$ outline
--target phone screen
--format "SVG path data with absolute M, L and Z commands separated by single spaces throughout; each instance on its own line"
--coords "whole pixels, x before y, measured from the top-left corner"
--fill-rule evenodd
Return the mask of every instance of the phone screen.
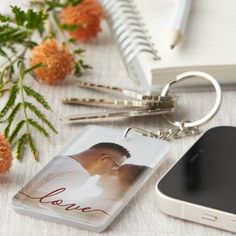
M 158 185 L 159 190 L 164 194 L 170 197 L 181 200 L 200 205 L 236 214 L 236 128 L 232 127 L 216 127 L 206 132 L 191 148 L 170 170 L 160 181 Z

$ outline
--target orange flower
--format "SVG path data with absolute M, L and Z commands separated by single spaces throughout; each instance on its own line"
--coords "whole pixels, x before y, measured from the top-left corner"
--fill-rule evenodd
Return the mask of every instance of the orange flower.
M 31 57 L 30 61 L 31 67 L 42 62 L 43 66 L 35 69 L 34 72 L 38 79 L 43 82 L 49 84 L 56 84 L 64 80 L 66 76 L 70 74 L 74 68 L 75 62 L 74 57 L 69 51 L 65 44 L 59 44 L 55 39 L 49 38 L 44 41 L 44 42 L 37 46 L 33 48 Z
M 9 143 L 8 142 L 2 134 L 0 134 L 0 175 L 6 174 L 9 170 L 11 166 L 13 157 L 12 156 L 12 155 Z
M 85 42 L 94 37 L 101 31 L 100 23 L 101 19 L 105 19 L 105 14 L 103 9 L 101 5 L 99 4 L 97 0 L 84 0 L 83 2 L 76 6 L 71 6 L 67 7 L 62 11 L 60 16 L 60 20 L 62 24 L 71 25 L 76 25 L 79 27 L 74 31 L 70 31 L 69 34 L 75 39 L 79 41 Z
M 92 15 L 96 16 L 101 19 L 105 19 L 106 18 L 105 13 L 103 8 L 97 0 L 85 0 L 80 4 L 79 5 L 81 9 L 81 13 L 82 12 Z

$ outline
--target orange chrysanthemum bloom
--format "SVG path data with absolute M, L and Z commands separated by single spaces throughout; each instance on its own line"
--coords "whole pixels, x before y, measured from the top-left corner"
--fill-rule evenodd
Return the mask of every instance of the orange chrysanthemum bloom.
M 62 81 L 73 71 L 75 64 L 74 56 L 70 52 L 65 44 L 59 44 L 56 40 L 52 38 L 48 38 L 43 42 L 40 45 L 36 46 L 32 49 L 32 53 L 30 61 L 31 66 L 33 66 L 42 63 L 43 66 L 35 69 L 34 72 L 37 78 L 41 81 L 48 84 L 56 84 Z
M 83 2 L 76 6 L 71 6 L 67 7 L 62 11 L 60 16 L 60 20 L 62 24 L 71 25 L 76 25 L 79 27 L 75 30 L 68 33 L 75 39 L 82 42 L 85 42 L 96 36 L 101 30 L 100 24 L 101 20 L 105 18 L 105 14 L 103 9 L 101 5 L 99 4 L 97 0 L 84 0 Z
M 81 4 L 77 5 L 80 6 L 81 10 L 80 10 L 81 12 L 96 16 L 100 19 L 104 19 L 106 18 L 105 16 L 105 12 L 103 8 L 97 0 L 84 0 Z
M 10 148 L 10 144 L 9 143 L 1 133 L 0 135 L 0 175 L 6 174 L 9 170 L 11 166 L 13 157 L 12 158 L 12 153 Z

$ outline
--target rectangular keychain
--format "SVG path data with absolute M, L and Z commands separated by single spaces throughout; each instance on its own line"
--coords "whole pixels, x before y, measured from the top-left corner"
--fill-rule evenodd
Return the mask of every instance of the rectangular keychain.
M 124 131 L 96 126 L 87 126 L 80 135 L 65 148 L 59 155 L 55 157 L 27 184 L 14 196 L 13 201 L 14 208 L 17 212 L 61 223 L 63 223 L 83 229 L 99 232 L 103 231 L 109 225 L 156 170 L 163 160 L 165 155 L 169 149 L 169 144 L 166 140 L 199 133 L 198 127 L 214 117 L 220 107 L 222 96 L 221 90 L 217 81 L 211 76 L 202 72 L 188 72 L 178 76 L 176 80 L 166 85 L 162 91 L 161 96 L 165 97 L 168 93 L 171 85 L 182 80 L 195 77 L 199 77 L 210 81 L 213 85 L 216 91 L 216 101 L 210 112 L 201 119 L 193 122 L 185 121 L 181 122 L 177 121 L 170 121 L 165 114 L 165 119 L 173 126 L 170 129 L 153 133 L 140 128 L 130 127 Z M 136 135 L 140 133 L 143 135 Z
M 87 126 L 76 139 L 67 146 L 59 155 L 55 157 L 27 184 L 14 196 L 13 201 L 14 208 L 17 212 L 33 216 L 60 223 L 63 223 L 83 229 L 99 232 L 103 231 L 114 219 L 156 170 L 162 161 L 169 148 L 168 142 L 162 140 L 149 138 L 139 135 L 129 135 L 129 137 L 123 138 L 123 131 L 95 126 Z

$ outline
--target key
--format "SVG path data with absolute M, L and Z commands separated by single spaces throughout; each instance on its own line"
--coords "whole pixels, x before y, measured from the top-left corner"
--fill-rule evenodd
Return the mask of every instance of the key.
M 172 100 L 168 101 L 169 100 L 162 99 L 162 97 L 159 97 L 160 100 L 125 100 L 115 99 L 87 98 L 63 98 L 62 101 L 63 104 L 70 104 L 96 106 L 117 106 L 134 108 L 138 107 L 149 108 L 147 107 L 154 108 L 170 108 L 174 107 L 174 103 Z
M 104 85 L 98 84 L 82 81 L 79 80 L 77 84 L 79 87 L 84 88 L 93 89 L 99 91 L 105 92 L 109 92 L 115 94 L 121 95 L 133 98 L 140 100 L 159 100 L 160 98 L 160 94 L 156 94 L 150 95 L 142 94 L 138 92 L 132 90 L 124 89 L 117 87 L 108 86 Z M 173 97 L 172 95 L 168 95 L 166 96 L 161 98 L 164 100 L 169 100 L 173 99 Z
M 170 113 L 174 111 L 174 108 L 162 108 L 148 109 L 144 109 L 140 108 L 142 109 L 130 110 L 126 110 L 107 112 L 102 112 L 92 113 L 80 115 L 73 115 L 62 118 L 62 121 L 65 123 L 71 124 L 73 123 L 90 122 L 91 120 L 96 121 L 105 120 L 103 119 L 112 118 L 125 118 L 141 116 L 158 115 L 160 115 Z
M 125 118 L 142 116 L 157 115 L 163 114 L 170 113 L 174 111 L 175 101 L 174 97 L 171 95 L 162 96 L 156 93 L 151 95 L 145 94 L 140 93 L 132 90 L 109 86 L 92 83 L 83 81 L 78 81 L 78 86 L 82 88 L 86 88 L 104 92 L 108 92 L 119 95 L 129 97 L 129 99 L 117 99 L 95 98 L 63 98 L 62 101 L 65 104 L 72 104 L 94 106 L 107 106 L 117 108 L 117 107 L 122 108 L 117 111 L 107 112 L 101 112 L 86 114 L 82 114 L 68 116 L 63 118 L 62 121 L 66 123 L 76 123 L 85 122 L 98 121 L 110 118 Z

